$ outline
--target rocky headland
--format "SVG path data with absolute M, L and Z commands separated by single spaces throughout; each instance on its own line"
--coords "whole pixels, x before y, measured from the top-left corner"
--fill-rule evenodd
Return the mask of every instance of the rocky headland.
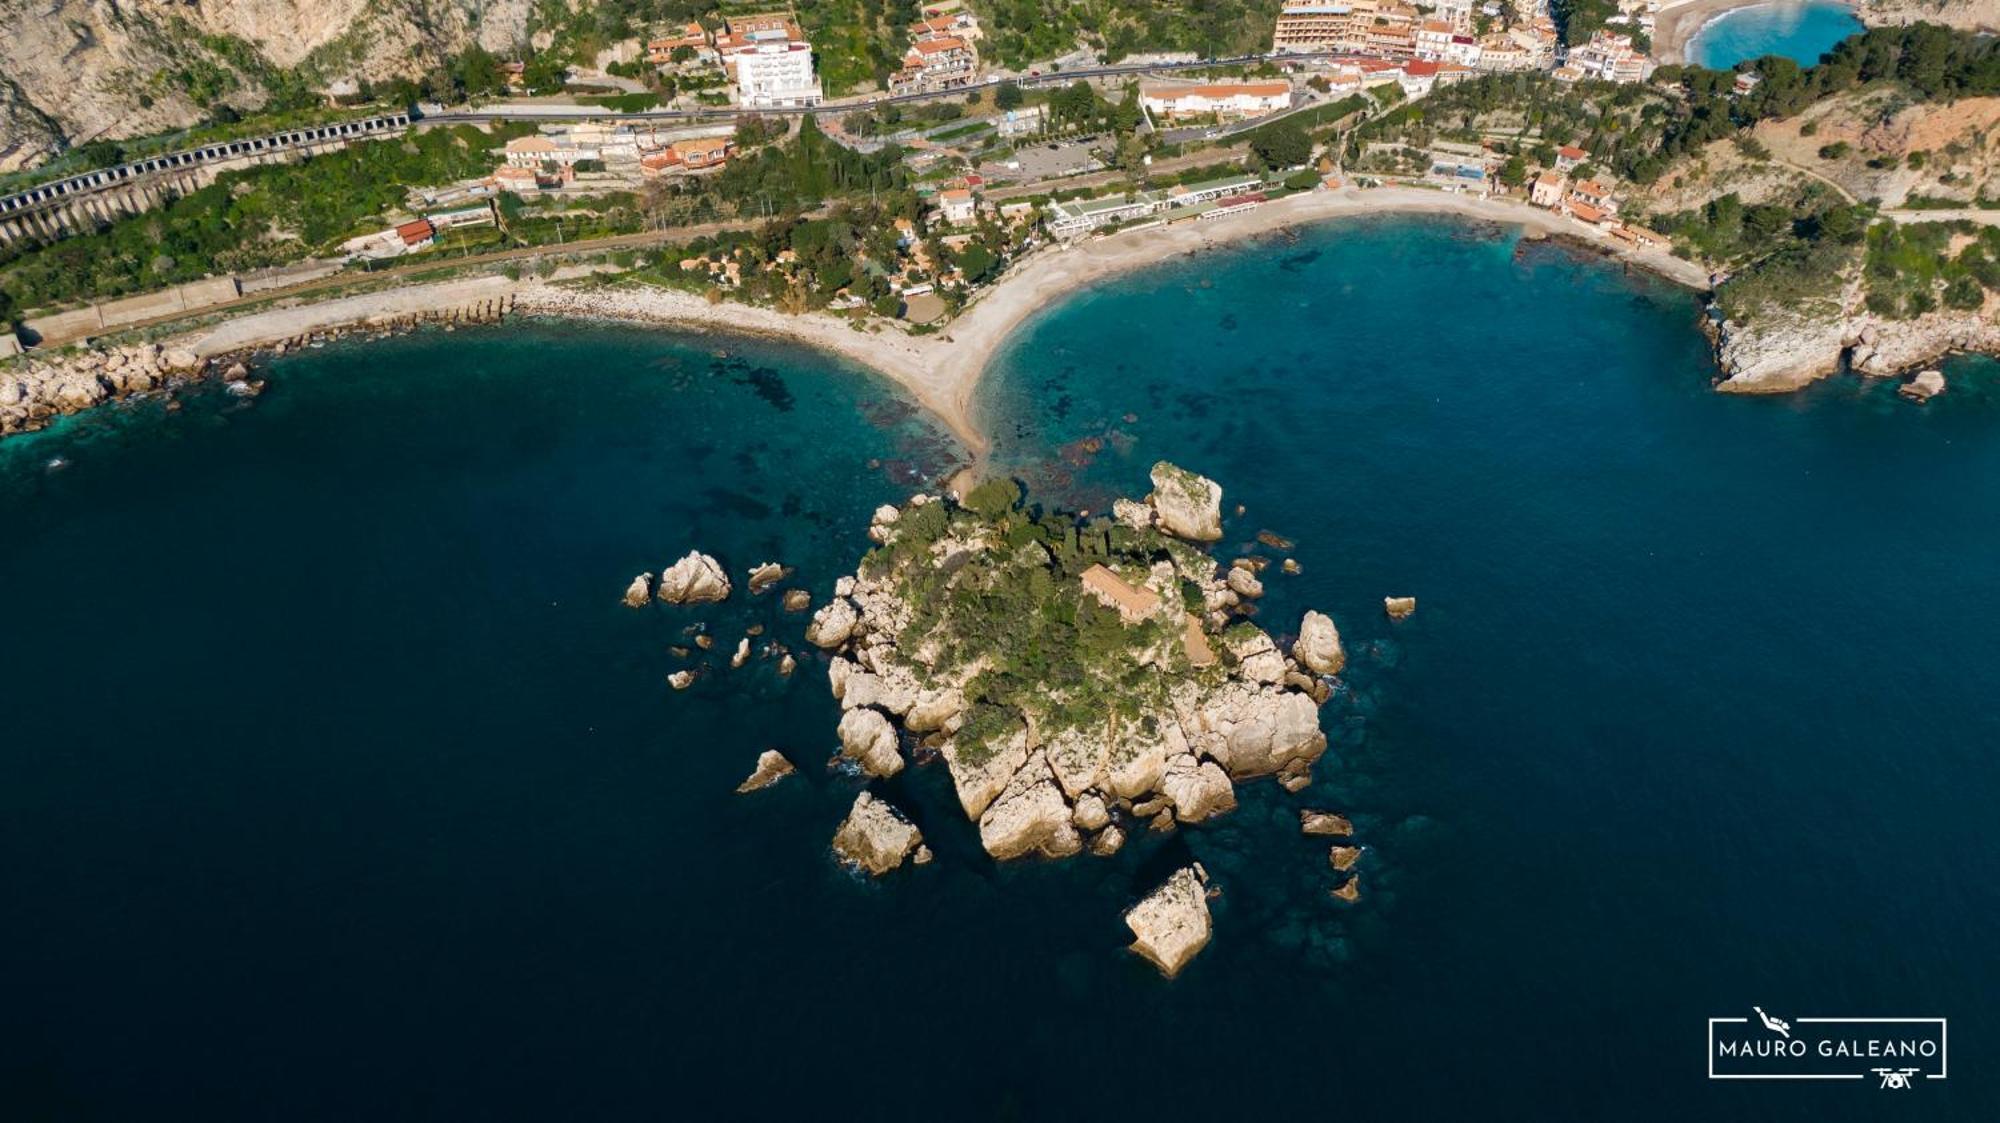
M 1930 366 L 1953 353 L 2000 354 L 2000 312 L 1937 310 L 1911 319 L 1892 319 L 1863 310 L 1847 314 L 1790 312 L 1768 307 L 1753 324 L 1723 323 L 1716 332 L 1718 362 L 1723 372 L 1716 389 L 1734 393 L 1780 393 L 1793 391 L 1845 368 L 1867 377 L 1895 377 Z

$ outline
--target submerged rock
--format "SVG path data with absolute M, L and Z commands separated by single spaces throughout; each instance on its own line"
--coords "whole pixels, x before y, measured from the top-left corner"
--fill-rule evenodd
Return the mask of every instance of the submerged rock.
M 875 876 L 881 876 L 899 867 L 922 843 L 922 833 L 889 804 L 866 791 L 857 796 L 849 815 L 836 832 L 832 845 L 837 855 Z
M 1336 813 L 1303 809 L 1300 814 L 1301 833 L 1311 836 L 1350 837 L 1353 833 L 1353 824 L 1345 817 Z
M 1293 647 L 1293 656 L 1314 674 L 1329 675 L 1338 674 L 1345 666 L 1345 655 L 1337 628 L 1329 617 L 1316 611 L 1308 611 L 1302 619 L 1299 636 Z
M 776 750 L 767 750 L 761 754 L 753 771 L 735 790 L 739 794 L 753 792 L 772 786 L 785 777 L 793 774 L 796 770 L 786 757 Z
M 1208 943 L 1212 931 L 1204 882 L 1192 867 L 1184 867 L 1170 876 L 1165 883 L 1127 912 L 1124 919 L 1136 937 L 1130 948 L 1151 962 L 1169 979 L 1174 978 Z
M 729 596 L 731 585 L 721 564 L 714 558 L 696 551 L 691 552 L 662 572 L 657 592 L 658 600 L 675 604 L 708 603 L 722 601 Z
M 1212 542 L 1221 538 L 1221 504 L 1223 489 L 1216 482 L 1162 460 L 1152 468 L 1150 475 L 1154 490 L 1148 498 L 1161 529 L 1179 538 L 1200 542 Z

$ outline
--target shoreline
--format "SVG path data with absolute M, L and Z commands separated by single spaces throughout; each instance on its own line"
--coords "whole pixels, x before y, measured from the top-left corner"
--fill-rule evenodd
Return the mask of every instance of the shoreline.
M 1224 249 L 1261 235 L 1322 221 L 1377 214 L 1440 214 L 1510 226 L 1577 243 L 1697 291 L 1708 289 L 1707 272 L 1662 250 L 1641 250 L 1613 243 L 1603 233 L 1516 200 L 1493 200 L 1409 187 L 1347 188 L 1289 196 L 1216 222 L 1187 221 L 1038 250 L 973 299 L 957 318 L 936 335 L 912 336 L 895 327 L 856 328 L 851 321 L 817 313 L 789 314 L 771 308 L 726 301 L 713 304 L 691 292 L 646 286 L 571 287 L 538 279 L 513 280 L 494 275 L 353 295 L 317 303 L 265 309 L 173 337 L 153 350 L 164 382 L 318 335 L 390 327 L 426 320 L 489 319 L 484 310 L 501 309 L 521 314 L 659 325 L 700 334 L 734 334 L 779 338 L 830 353 L 886 378 L 912 396 L 965 446 L 976 468 L 991 444 L 975 416 L 975 393 L 992 359 L 1022 323 L 1094 281 L 1196 252 Z M 54 372 L 46 398 L 62 414 L 158 386 L 75 389 L 104 368 L 98 365 Z M 0 396 L 0 410 L 14 403 Z
M 1776 6 L 1786 0 L 1684 0 L 1680 3 L 1664 5 L 1656 14 L 1653 41 L 1653 57 L 1663 65 L 1688 63 L 1687 48 L 1705 29 L 1724 17 L 1752 8 Z M 1847 0 L 1836 0 L 1860 19 L 1858 5 Z

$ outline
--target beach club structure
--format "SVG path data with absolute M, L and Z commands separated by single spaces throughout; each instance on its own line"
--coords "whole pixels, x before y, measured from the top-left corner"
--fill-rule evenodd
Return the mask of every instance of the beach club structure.
M 1176 218 L 1203 216 L 1229 198 L 1255 194 L 1263 188 L 1262 177 L 1250 175 L 1176 186 L 1165 191 L 1148 192 L 1051 203 L 1046 221 L 1049 231 L 1058 238 L 1074 238 L 1108 225 L 1165 214 Z

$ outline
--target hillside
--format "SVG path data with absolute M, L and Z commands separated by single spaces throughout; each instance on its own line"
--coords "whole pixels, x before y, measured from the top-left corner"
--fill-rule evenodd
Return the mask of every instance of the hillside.
M 1928 22 L 1970 31 L 2000 32 L 2000 5 L 1990 0 L 1861 0 L 1860 13 L 1864 22 L 1872 26 L 1903 25 L 1919 22 Z
M 344 77 L 375 79 L 419 74 L 473 42 L 500 49 L 523 36 L 533 4 L 528 0 L 226 0 L 198 5 L 147 0 L 0 0 L 0 23 L 9 28 L 0 48 L 0 172 L 35 165 L 59 147 L 156 133 L 267 105 L 275 95 L 302 104 L 321 83 Z

